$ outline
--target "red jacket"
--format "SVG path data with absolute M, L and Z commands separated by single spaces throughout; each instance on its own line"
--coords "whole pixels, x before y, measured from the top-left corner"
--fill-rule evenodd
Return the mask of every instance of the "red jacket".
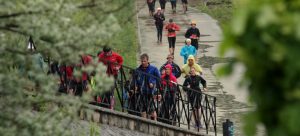
M 119 68 L 120 70 L 122 63 L 123 65 L 123 58 L 118 54 L 114 52 L 113 51 L 111 56 L 107 56 L 103 53 L 105 52 L 101 52 L 98 57 L 99 58 L 98 62 L 102 62 L 103 64 L 107 66 L 107 71 L 105 72 L 109 75 L 114 75 L 115 77 L 118 73 Z
M 168 63 L 165 67 L 165 68 L 169 68 L 170 70 L 170 75 L 167 75 L 166 73 L 161 76 L 163 86 L 165 86 L 169 85 L 171 87 L 176 85 L 173 83 L 177 83 L 177 79 L 176 78 L 172 73 L 172 66 L 169 64 Z M 169 82 L 167 80 L 171 81 L 168 83 L 170 84 L 166 84 Z
M 82 56 L 82 62 L 80 63 L 84 63 L 81 65 L 85 66 L 92 63 L 93 58 L 89 55 L 86 55 Z M 82 80 L 85 81 L 88 79 L 88 74 L 85 72 L 83 72 L 82 75 Z
M 177 24 L 173 23 L 170 23 L 166 25 L 165 28 L 168 32 L 167 36 L 170 37 L 176 37 L 176 31 L 179 31 L 180 29 L 180 28 Z M 171 30 L 173 31 L 168 31 Z

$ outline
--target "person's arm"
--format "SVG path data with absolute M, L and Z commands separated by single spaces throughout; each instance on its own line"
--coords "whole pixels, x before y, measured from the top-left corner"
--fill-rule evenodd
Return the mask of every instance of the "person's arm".
M 174 64 L 175 76 L 177 78 L 179 78 L 181 76 L 181 72 L 180 67 L 176 64 Z
M 124 60 L 123 60 L 122 56 L 118 55 L 117 56 L 117 61 L 119 66 L 121 66 L 122 65 Z
M 195 58 L 196 57 L 197 51 L 195 47 L 193 45 L 192 48 L 192 54 Z
M 207 86 L 206 82 L 205 78 L 204 80 L 201 76 L 199 76 L 201 84 L 203 85 L 204 91 L 206 91 Z
M 180 56 L 184 56 L 182 57 L 186 56 L 185 46 L 184 48 L 183 46 L 180 52 Z
M 195 30 L 197 30 L 196 33 L 198 40 L 200 36 L 200 32 L 198 28 Z
M 185 38 L 189 38 L 190 36 L 190 29 L 188 29 L 185 34 Z
M 166 20 L 165 19 L 165 18 L 164 14 L 160 14 L 162 15 L 162 21 Z
M 174 25 L 175 31 L 179 31 L 180 29 L 179 25 L 176 24 Z
M 183 90 L 186 91 L 188 90 L 188 85 L 190 84 L 189 79 L 190 78 L 186 78 L 183 84 Z

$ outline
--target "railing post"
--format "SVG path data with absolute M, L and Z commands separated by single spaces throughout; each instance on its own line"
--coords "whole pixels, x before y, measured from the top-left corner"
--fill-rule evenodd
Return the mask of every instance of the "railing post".
M 205 95 L 206 108 L 205 106 L 206 110 L 205 113 L 206 111 L 206 116 L 205 114 L 206 118 L 206 123 L 205 121 L 206 128 L 206 132 L 208 135 L 208 129 L 209 125 L 208 122 L 209 120 L 208 115 L 208 111 L 209 103 L 207 95 Z
M 124 84 L 123 77 L 122 66 L 119 72 L 121 75 L 121 92 L 122 90 L 121 95 L 121 100 L 122 112 L 124 112 Z
M 215 136 L 217 136 L 217 132 L 216 121 L 216 98 L 215 96 L 213 101 L 215 102 L 213 102 L 214 108 L 214 126 Z
M 189 97 L 190 93 L 188 91 L 187 95 L 188 99 L 187 97 L 188 102 L 187 105 L 188 116 L 187 120 L 188 124 L 188 129 L 190 129 L 190 109 L 189 104 L 190 106 L 190 101 Z M 190 91 L 192 90 L 187 90 Z
M 177 83 L 176 86 L 177 90 L 176 88 L 177 92 L 176 90 L 176 99 L 177 103 L 176 101 L 177 107 L 177 113 L 178 125 L 180 128 L 180 116 L 182 115 L 179 115 L 180 111 L 179 98 L 180 89 Z

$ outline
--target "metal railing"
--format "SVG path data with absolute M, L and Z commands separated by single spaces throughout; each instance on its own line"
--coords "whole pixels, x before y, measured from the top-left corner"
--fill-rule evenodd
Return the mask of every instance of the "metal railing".
M 115 108 L 117 111 L 126 112 L 134 115 L 141 116 L 142 113 L 146 113 L 146 116 L 156 111 L 157 121 L 187 129 L 197 131 L 205 130 L 207 134 L 212 131 L 217 136 L 216 117 L 216 97 L 212 96 L 176 83 L 171 82 L 167 80 L 164 81 L 159 77 L 146 73 L 145 72 L 122 65 L 118 72 L 117 76 L 115 76 L 114 84 L 113 88 L 100 96 L 101 101 L 90 102 L 92 104 L 109 108 L 111 105 L 111 92 L 116 92 L 118 98 L 114 99 L 120 103 L 120 109 Z M 59 74 L 62 81 L 62 90 L 68 89 L 68 80 L 66 74 L 66 66 L 62 65 L 64 71 Z M 155 79 L 156 83 L 152 89 L 147 83 L 150 78 Z M 109 61 L 107 67 L 107 73 L 110 73 L 112 69 Z M 198 125 L 195 129 L 191 129 L 193 125 Z
M 198 131 L 202 130 L 206 130 L 207 135 L 209 131 L 213 131 L 217 136 L 216 119 L 216 97 L 206 94 L 196 90 L 191 89 L 182 85 L 173 83 L 167 80 L 167 85 L 163 85 L 161 77 L 156 77 L 152 75 L 123 65 L 119 71 L 116 79 L 115 80 L 114 87 L 118 97 L 117 99 L 121 105 L 121 109 L 120 111 L 139 116 L 144 112 L 148 115 L 155 111 L 157 116 L 157 121 L 180 127 L 186 128 L 191 130 L 193 125 L 199 125 L 192 130 Z M 156 85 L 151 89 L 147 83 L 148 78 L 156 79 Z M 99 104 L 109 106 L 109 99 L 105 102 Z M 102 100 L 108 99 L 106 95 L 102 96 Z M 141 84 L 136 84 L 137 80 L 144 82 Z M 151 93 L 146 93 L 150 90 L 154 91 Z M 136 79 L 142 77 L 143 79 Z M 108 70 L 110 69 L 108 66 Z

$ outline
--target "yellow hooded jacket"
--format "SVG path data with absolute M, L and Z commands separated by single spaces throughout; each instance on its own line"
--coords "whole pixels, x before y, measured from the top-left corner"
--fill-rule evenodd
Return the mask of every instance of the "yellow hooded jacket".
M 188 60 L 192 60 L 193 61 L 193 65 L 189 66 L 188 62 L 189 63 L 188 61 L 187 64 L 183 65 L 181 69 L 182 73 L 186 74 L 184 76 L 191 74 L 189 73 L 192 66 L 193 67 L 194 67 L 196 71 L 196 74 L 199 75 L 202 73 L 202 69 L 200 65 L 198 65 L 195 61 L 195 59 L 193 55 L 189 55 Z

